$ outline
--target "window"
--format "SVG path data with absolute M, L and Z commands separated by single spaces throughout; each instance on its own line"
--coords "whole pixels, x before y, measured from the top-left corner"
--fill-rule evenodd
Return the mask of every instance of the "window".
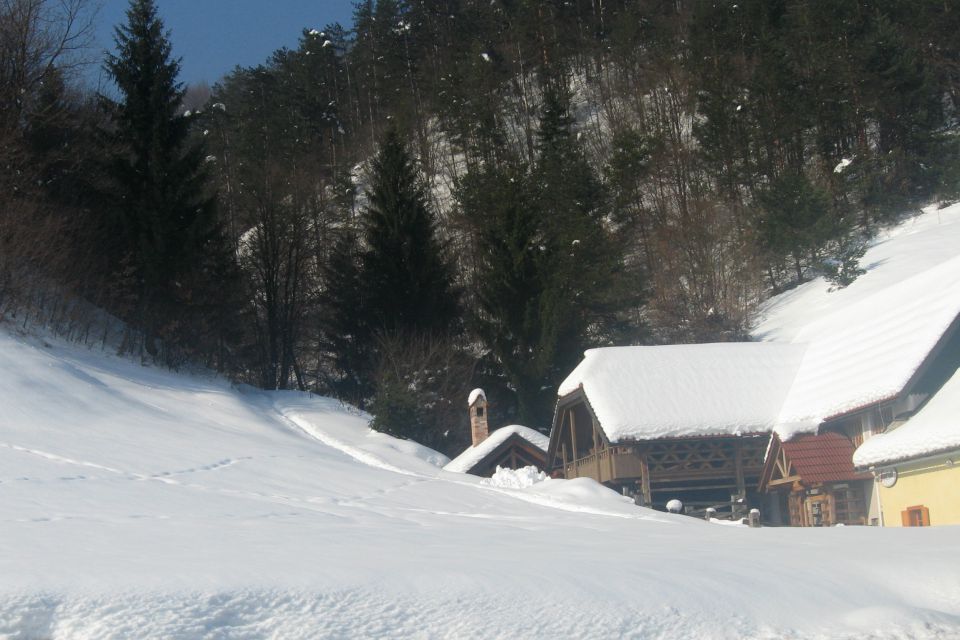
M 484 408 L 479 406 L 478 406 L 476 410 L 476 415 L 481 418 L 484 414 Z
M 836 517 L 836 522 L 849 525 L 858 524 L 863 524 L 865 520 L 864 506 L 862 497 L 859 488 L 840 485 L 836 485 L 834 492 L 834 496 Z
M 929 509 L 921 505 L 909 507 L 901 513 L 903 526 L 908 526 L 912 527 L 921 526 L 930 526 Z

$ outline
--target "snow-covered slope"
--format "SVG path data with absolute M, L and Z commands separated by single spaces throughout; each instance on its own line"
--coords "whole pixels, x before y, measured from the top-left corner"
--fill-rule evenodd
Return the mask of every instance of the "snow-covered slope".
M 443 458 L 426 449 L 368 431 L 366 417 L 326 399 L 234 389 L 220 380 L 174 374 L 54 342 L 15 337 L 0 325 L 0 638 L 273 638 L 410 637 L 861 638 L 950 638 L 960 633 L 960 530 L 951 528 L 885 530 L 853 527 L 816 530 L 715 528 L 693 519 L 650 512 L 588 480 L 542 482 L 520 491 L 480 483 L 480 479 L 441 471 Z

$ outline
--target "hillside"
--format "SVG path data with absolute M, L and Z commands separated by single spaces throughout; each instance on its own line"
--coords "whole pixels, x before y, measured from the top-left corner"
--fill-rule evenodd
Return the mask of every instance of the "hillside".
M 855 528 L 804 530 L 724 527 L 646 510 L 588 481 L 548 481 L 520 491 L 483 485 L 478 478 L 441 471 L 442 455 L 368 430 L 366 417 L 325 398 L 233 388 L 222 380 L 173 373 L 53 341 L 21 336 L 5 325 L 0 333 L 0 594 L 0 638 L 186 638 L 485 637 L 948 638 L 960 634 L 960 552 L 956 529 L 890 530 Z

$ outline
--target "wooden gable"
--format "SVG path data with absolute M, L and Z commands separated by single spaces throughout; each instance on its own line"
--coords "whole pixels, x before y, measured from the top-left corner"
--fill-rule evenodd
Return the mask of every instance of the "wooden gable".
M 465 472 L 475 475 L 489 477 L 495 473 L 498 466 L 511 469 L 519 469 L 529 466 L 533 466 L 542 471 L 546 469 L 546 453 L 541 449 L 517 434 L 513 434 Z
M 768 491 L 775 487 L 789 486 L 793 488 L 796 482 L 799 487 L 800 477 L 782 446 L 782 442 L 777 434 L 773 434 L 762 473 L 759 487 L 761 491 Z
M 610 443 L 582 388 L 559 399 L 555 412 L 553 426 L 550 433 L 550 439 L 546 457 L 548 470 L 563 467 L 566 463 L 576 461 L 601 449 L 609 448 Z
M 782 485 L 817 486 L 825 483 L 853 481 L 869 479 L 870 475 L 855 470 L 852 460 L 854 449 L 853 442 L 844 435 L 834 432 L 824 432 L 817 434 L 803 434 L 784 442 L 774 435 L 761 479 L 761 490 L 772 490 Z

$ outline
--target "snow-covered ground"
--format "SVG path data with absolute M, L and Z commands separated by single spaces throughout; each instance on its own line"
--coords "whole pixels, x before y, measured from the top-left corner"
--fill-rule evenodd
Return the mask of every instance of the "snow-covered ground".
M 0 325 L 0 638 L 319 638 L 330 637 L 501 638 L 553 637 L 574 638 L 954 638 L 960 636 L 960 528 L 896 529 L 756 529 L 712 526 L 696 520 L 646 510 L 588 480 L 516 483 L 522 490 L 439 469 L 445 458 L 418 446 L 368 431 L 365 417 L 331 400 L 234 388 L 219 379 L 177 374 L 53 341 L 19 336 Z

